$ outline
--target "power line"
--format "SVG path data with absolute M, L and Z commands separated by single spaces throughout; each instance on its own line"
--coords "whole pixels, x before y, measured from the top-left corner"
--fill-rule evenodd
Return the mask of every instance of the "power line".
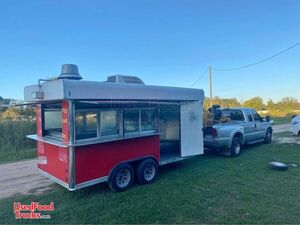
M 242 69 L 249 67 L 265 62 L 282 54 L 293 48 L 298 47 L 296 46 L 300 45 L 300 42 L 299 42 L 295 44 L 275 54 L 271 56 L 266 58 L 253 63 L 252 63 L 242 66 L 230 68 L 212 68 L 213 70 L 218 71 L 230 71 Z
M 192 87 L 200 80 L 206 75 L 208 71 L 207 70 L 206 68 L 201 74 L 190 86 L 191 87 Z

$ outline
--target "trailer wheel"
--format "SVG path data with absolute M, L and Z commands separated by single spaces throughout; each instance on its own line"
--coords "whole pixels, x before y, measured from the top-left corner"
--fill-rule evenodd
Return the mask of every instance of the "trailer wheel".
M 112 173 L 109 179 L 109 181 L 108 183 L 111 190 L 116 192 L 123 191 L 124 191 L 130 188 L 130 187 L 133 183 L 134 179 L 134 171 L 131 165 L 126 163 L 127 164 L 122 164 L 117 166 Z
M 240 155 L 240 153 L 242 146 L 240 137 L 236 136 L 234 137 L 233 138 L 231 148 L 231 155 L 232 157 L 236 157 Z
M 266 132 L 265 139 L 264 141 L 266 145 L 267 144 L 271 143 L 272 139 L 272 131 L 269 127 Z
M 146 159 L 141 162 L 140 163 L 137 168 L 137 179 L 140 184 L 148 184 L 154 182 L 157 176 L 158 172 L 158 166 L 157 162 L 153 159 Z

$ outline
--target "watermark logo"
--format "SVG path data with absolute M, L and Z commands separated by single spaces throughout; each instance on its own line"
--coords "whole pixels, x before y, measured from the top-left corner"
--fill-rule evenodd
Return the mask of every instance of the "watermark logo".
M 44 214 L 44 212 L 50 212 L 54 211 L 55 207 L 53 202 L 52 201 L 49 205 L 45 205 L 38 203 L 40 202 L 33 202 L 30 204 L 29 205 L 23 204 L 20 202 L 15 202 L 14 201 L 13 206 L 15 217 L 15 219 L 50 219 L 51 217 L 52 216 L 48 214 Z

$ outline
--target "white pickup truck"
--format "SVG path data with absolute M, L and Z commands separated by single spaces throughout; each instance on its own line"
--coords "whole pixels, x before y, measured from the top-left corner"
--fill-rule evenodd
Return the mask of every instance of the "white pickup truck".
M 253 144 L 259 142 L 270 143 L 272 139 L 272 123 L 269 117 L 263 118 L 253 109 L 249 108 L 219 108 L 212 110 L 213 121 L 211 125 L 204 125 L 203 131 L 204 139 L 204 147 L 214 149 L 224 154 L 234 156 L 239 156 L 242 146 L 246 144 Z

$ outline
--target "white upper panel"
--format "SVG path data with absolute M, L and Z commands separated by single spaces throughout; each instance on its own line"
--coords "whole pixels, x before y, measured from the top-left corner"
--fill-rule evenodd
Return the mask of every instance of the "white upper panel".
M 85 100 L 155 100 L 178 101 L 187 101 L 204 100 L 204 92 L 202 89 L 180 88 L 176 87 L 156 86 L 149 85 L 129 84 L 111 83 L 107 82 L 85 81 L 59 79 L 57 80 L 49 81 L 42 83 L 40 87 L 37 85 L 33 85 L 25 87 L 24 92 L 24 102 L 34 102 L 54 100 L 72 99 Z M 38 100 L 34 98 L 34 92 L 43 92 L 43 99 Z

